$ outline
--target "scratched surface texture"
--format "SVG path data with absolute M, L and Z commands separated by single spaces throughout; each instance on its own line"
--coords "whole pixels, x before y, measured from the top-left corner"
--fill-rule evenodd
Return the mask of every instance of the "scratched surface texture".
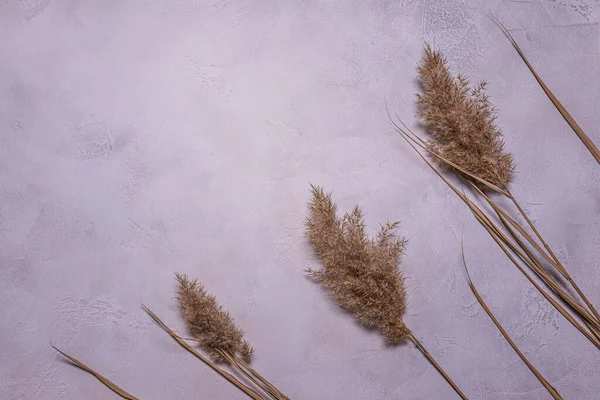
M 181 348 L 153 323 L 139 305 L 145 303 L 180 333 L 184 328 L 174 301 L 174 271 L 198 277 L 238 321 L 257 350 L 253 364 L 293 399 L 451 399 L 456 395 L 411 344 L 387 349 L 379 335 L 362 329 L 305 276 L 304 269 L 319 265 L 302 233 L 310 182 L 332 190 L 342 211 L 359 204 L 365 208 L 370 233 L 387 220 L 401 220 L 400 234 L 411 238 L 402 266 L 409 290 L 408 324 L 471 399 L 545 399 L 549 396 L 499 334 L 471 294 L 460 261 L 460 238 L 463 234 L 472 276 L 486 300 L 518 345 L 567 399 L 598 399 L 600 354 L 550 306 L 509 262 L 458 199 L 390 129 L 384 103 L 415 128 L 416 65 L 426 40 L 447 54 L 452 68 L 478 80 L 486 78 L 510 150 L 519 166 L 512 190 L 592 301 L 600 305 L 600 168 L 550 103 L 488 13 L 492 10 L 511 30 L 536 68 L 594 141 L 600 144 L 600 4 L 599 0 L 468 1 L 464 0 L 292 1 L 113 0 L 98 2 L 35 0 L 1 1 L 0 9 L 0 399 L 117 399 L 96 380 L 59 358 L 49 343 L 73 354 L 142 399 L 240 399 L 242 394 Z

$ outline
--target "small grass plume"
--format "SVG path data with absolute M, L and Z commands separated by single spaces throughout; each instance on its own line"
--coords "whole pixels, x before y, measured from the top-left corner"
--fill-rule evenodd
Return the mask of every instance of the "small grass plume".
M 311 214 L 307 221 L 307 235 L 314 248 L 323 261 L 323 268 L 319 270 L 308 270 L 310 275 L 325 286 L 339 305 L 350 312 L 366 327 L 379 329 L 390 344 L 400 343 L 408 338 L 409 332 L 402 319 L 406 309 L 406 292 L 403 278 L 398 268 L 400 257 L 404 252 L 406 240 L 393 237 L 397 223 L 388 223 L 382 227 L 376 239 L 371 239 L 366 235 L 362 212 L 357 206 L 351 213 L 338 218 L 336 214 L 336 206 L 331 199 L 331 194 L 325 194 L 321 188 L 312 186 L 313 199 L 309 206 Z
M 512 180 L 514 164 L 512 155 L 505 151 L 501 132 L 495 124 L 496 112 L 485 92 L 486 83 L 482 82 L 471 88 L 468 79 L 461 75 L 455 76 L 449 71 L 446 60 L 440 52 L 432 50 L 430 46 L 426 45 L 424 57 L 417 68 L 424 93 L 417 94 L 417 102 L 421 106 L 419 116 L 432 138 L 426 142 L 429 149 L 461 167 L 470 173 L 496 185 L 505 186 Z M 463 174 L 469 180 L 469 176 Z
M 232 317 L 218 303 L 215 297 L 207 293 L 202 285 L 198 283 L 196 279 L 190 280 L 186 275 L 176 274 L 178 284 L 177 293 L 177 300 L 184 319 L 193 338 L 176 338 L 180 344 L 186 340 L 198 342 L 204 351 L 206 351 L 215 362 L 223 362 L 228 364 L 239 372 L 253 384 L 252 388 L 245 385 L 236 379 L 235 381 L 224 375 L 229 380 L 251 397 L 259 396 L 265 399 L 261 392 L 273 400 L 290 400 L 287 396 L 249 365 L 253 350 L 249 343 L 243 338 L 244 332 L 236 326 Z M 194 354 L 199 354 L 194 349 Z M 189 344 L 186 349 L 190 350 Z
M 406 310 L 406 291 L 403 277 L 398 268 L 401 257 L 404 253 L 407 240 L 394 236 L 398 223 L 388 223 L 382 226 L 377 236 L 371 239 L 366 233 L 363 214 L 358 207 L 341 218 L 337 217 L 337 205 L 332 201 L 331 193 L 327 194 L 319 187 L 311 185 L 312 199 L 308 206 L 311 213 L 306 222 L 306 234 L 314 249 L 323 262 L 323 267 L 318 270 L 308 270 L 309 275 L 324 286 L 333 298 L 340 306 L 354 315 L 365 327 L 378 329 L 389 344 L 397 344 L 406 340 L 411 340 L 423 354 L 442 375 L 462 399 L 467 398 L 402 320 Z
M 228 358 L 224 357 L 222 351 L 226 351 L 230 353 L 239 355 L 245 362 L 250 362 L 253 350 L 249 343 L 243 338 L 244 332 L 236 326 L 233 319 L 228 312 L 222 309 L 215 297 L 207 293 L 202 285 L 198 283 L 196 279 L 190 280 L 186 275 L 176 274 L 178 284 L 177 299 L 181 312 L 190 332 L 197 340 L 202 348 L 209 353 L 212 359 L 217 362 L 229 362 Z

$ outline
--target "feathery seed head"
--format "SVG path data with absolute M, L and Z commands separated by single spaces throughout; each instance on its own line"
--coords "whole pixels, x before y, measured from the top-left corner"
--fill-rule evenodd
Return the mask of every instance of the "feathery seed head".
M 185 275 L 175 274 L 178 282 L 177 298 L 180 309 L 191 334 L 198 339 L 201 347 L 210 354 L 211 358 L 217 362 L 226 362 L 225 358 L 218 351 L 223 350 L 238 355 L 248 363 L 254 350 L 243 337 L 244 332 L 236 326 L 232 317 L 218 303 L 215 297 L 207 293 L 202 285 L 198 283 L 196 279 L 191 280 Z
M 495 124 L 496 112 L 485 92 L 486 82 L 471 87 L 468 79 L 461 75 L 454 77 L 449 70 L 445 59 L 440 52 L 432 50 L 430 46 L 426 45 L 425 54 L 420 65 L 417 67 L 420 77 L 423 93 L 417 95 L 417 100 L 421 107 L 419 115 L 431 137 L 427 144 L 430 150 L 453 162 L 472 174 L 486 181 L 501 187 L 506 186 L 512 179 L 514 168 L 513 156 L 505 151 L 501 132 Z
M 393 233 L 397 227 L 397 223 L 384 224 L 376 238 L 370 239 L 366 234 L 362 211 L 357 207 L 350 213 L 340 218 L 336 215 L 337 205 L 331 200 L 331 194 L 326 194 L 321 187 L 312 186 L 312 200 L 309 204 L 310 216 L 306 219 L 307 236 L 324 266 L 318 270 L 308 270 L 310 275 L 324 286 L 339 305 L 354 315 L 363 325 L 380 330 L 388 343 L 395 344 L 401 342 L 408 337 L 409 331 L 402 320 L 406 307 L 406 292 L 403 278 L 398 269 L 400 258 L 404 251 L 407 240 L 395 238 Z

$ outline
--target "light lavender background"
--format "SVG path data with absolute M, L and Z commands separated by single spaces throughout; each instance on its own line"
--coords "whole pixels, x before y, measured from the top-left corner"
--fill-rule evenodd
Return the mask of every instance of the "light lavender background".
M 412 345 L 386 348 L 381 337 L 358 326 L 305 277 L 303 269 L 319 265 L 303 235 L 309 181 L 331 190 L 343 211 L 358 203 L 365 208 L 371 233 L 385 220 L 401 220 L 401 233 L 411 239 L 402 267 L 410 290 L 407 323 L 471 399 L 543 399 L 549 396 L 496 330 L 469 290 L 460 261 L 460 237 L 464 233 L 468 263 L 480 291 L 520 348 L 567 399 L 596 399 L 600 390 L 600 354 L 526 282 L 454 195 L 390 129 L 383 102 L 414 126 L 415 68 L 427 40 L 447 54 L 453 69 L 490 82 L 489 93 L 497 106 L 508 149 L 515 154 L 519 170 L 512 189 L 593 302 L 600 305 L 600 168 L 556 111 L 487 12 L 491 9 L 512 31 L 538 71 L 595 142 L 600 144 L 600 26 L 599 0 L 481 1 L 148 1 L 97 1 L 3 0 L 0 9 L 0 399 L 117 399 L 93 377 L 63 361 L 50 347 L 51 341 L 143 399 L 243 399 L 239 392 L 172 341 L 139 307 L 144 302 L 180 333 L 184 329 L 173 298 L 175 270 L 199 278 L 234 316 L 258 351 L 253 364 L 293 399 L 450 399 L 456 395 Z

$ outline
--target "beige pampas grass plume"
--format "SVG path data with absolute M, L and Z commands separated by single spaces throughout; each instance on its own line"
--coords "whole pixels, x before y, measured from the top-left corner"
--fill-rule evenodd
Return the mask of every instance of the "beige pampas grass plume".
M 314 248 L 323 261 L 323 268 L 319 270 L 309 270 L 310 275 L 326 287 L 339 305 L 350 312 L 366 327 L 380 330 L 389 344 L 397 344 L 407 339 L 409 332 L 402 319 L 406 309 L 406 292 L 402 275 L 398 269 L 398 265 L 405 248 L 406 241 L 392 236 L 398 223 L 388 223 L 382 227 L 376 239 L 369 239 L 365 232 L 362 211 L 357 207 L 350 213 L 338 218 L 336 214 L 336 205 L 332 202 L 330 194 L 325 194 L 321 188 L 312 186 L 313 199 L 309 206 L 311 214 L 307 221 L 307 235 Z
M 466 399 L 464 395 L 402 320 L 406 310 L 406 291 L 403 276 L 397 267 L 404 252 L 407 240 L 393 236 L 398 223 L 388 223 L 383 225 L 375 238 L 369 238 L 366 232 L 362 211 L 358 207 L 341 218 L 337 217 L 337 206 L 332 200 L 330 193 L 326 194 L 322 188 L 311 185 L 312 199 L 309 205 L 310 214 L 306 222 L 306 235 L 323 264 L 320 270 L 308 270 L 309 275 L 324 286 L 336 302 L 343 308 L 354 315 L 366 327 L 379 330 L 389 344 L 397 344 L 407 340 L 413 341 L 416 345 L 449 383 L 461 398 Z
M 423 92 L 416 95 L 420 109 L 419 116 L 431 136 L 427 143 L 429 149 L 463 168 L 470 173 L 501 187 L 505 186 L 512 180 L 514 169 L 513 156 L 505 151 L 501 132 L 495 124 L 496 113 L 485 91 L 487 83 L 483 82 L 471 87 L 468 79 L 461 75 L 454 77 L 447 67 L 447 62 L 440 52 L 432 50 L 430 46 L 426 45 L 425 54 L 420 65 L 417 67 Z
M 196 279 L 192 280 L 185 275 L 175 274 L 178 283 L 177 294 L 177 299 L 182 315 L 193 338 L 185 340 L 192 340 L 198 342 L 201 348 L 209 354 L 213 361 L 226 363 L 237 370 L 253 383 L 254 387 L 247 387 L 236 379 L 234 383 L 253 399 L 257 396 L 263 398 L 269 398 L 275 400 L 289 400 L 287 396 L 265 378 L 252 368 L 249 364 L 254 351 L 247 340 L 243 337 L 244 333 L 235 323 L 231 315 L 220 306 L 215 297 L 207 293 L 205 289 Z
M 426 45 L 423 59 L 417 68 L 420 75 L 423 92 L 417 95 L 417 101 L 421 108 L 419 115 L 430 135 L 429 140 L 422 139 L 401 121 L 399 126 L 390 118 L 391 122 L 403 138 L 418 154 L 422 159 L 465 203 L 511 261 L 542 295 L 577 329 L 598 348 L 600 348 L 600 315 L 544 239 L 508 187 L 514 172 L 514 163 L 510 154 L 505 151 L 500 131 L 495 125 L 495 112 L 484 92 L 483 83 L 470 89 L 467 77 L 452 75 L 442 54 Z M 469 198 L 465 192 L 454 185 L 424 155 L 421 150 L 432 156 L 435 162 L 466 179 L 467 185 L 473 189 L 472 194 L 490 205 L 493 211 L 492 215 Z M 509 214 L 492 196 L 493 192 L 501 194 L 510 200 L 524 221 L 525 227 Z M 571 293 L 549 268 L 560 274 L 576 292 L 579 298 Z M 542 281 L 543 285 L 537 283 L 535 276 Z M 558 296 L 558 302 L 551 294 Z
M 196 279 L 190 280 L 186 275 L 176 274 L 178 283 L 177 300 L 183 317 L 191 334 L 196 338 L 200 345 L 211 357 L 215 362 L 227 362 L 227 359 L 223 356 L 222 351 L 226 351 L 238 355 L 246 362 L 250 362 L 253 350 L 248 341 L 243 338 L 244 332 L 236 326 L 232 317 L 217 302 L 215 297 L 207 293 L 202 285 L 198 283 Z

